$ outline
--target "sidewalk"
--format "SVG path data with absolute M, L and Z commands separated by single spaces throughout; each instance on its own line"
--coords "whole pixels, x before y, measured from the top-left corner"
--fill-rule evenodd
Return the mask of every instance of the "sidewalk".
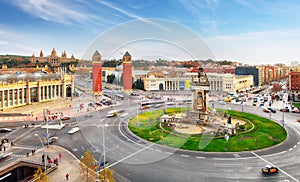
M 73 117 L 74 117 L 86 114 L 92 112 L 96 110 L 100 110 L 109 107 L 104 105 L 100 107 L 97 106 L 93 108 L 88 108 L 88 103 L 93 102 L 90 97 L 80 98 L 80 97 L 72 99 L 60 98 L 59 101 L 54 100 L 52 101 L 39 103 L 35 103 L 31 105 L 27 105 L 15 108 L 11 108 L 7 109 L 2 113 L 16 113 L 27 114 L 32 112 L 33 116 L 20 116 L 2 117 L 0 115 L 0 123 L 1 121 L 10 122 L 15 122 L 19 121 L 24 122 L 35 122 L 37 117 L 39 121 L 43 120 L 43 108 L 47 108 L 50 109 L 51 113 L 60 112 L 62 112 L 64 116 Z M 80 104 L 84 104 L 84 109 L 80 109 Z
M 64 181 L 75 182 L 82 181 L 80 170 L 80 161 L 70 152 L 63 148 L 59 146 L 54 145 L 50 145 L 49 148 L 45 148 L 45 156 L 48 156 L 47 155 L 53 160 L 57 157 L 59 160 L 57 169 L 52 172 L 48 174 L 49 180 L 49 181 L 54 182 L 59 182 Z M 43 149 L 40 149 L 40 150 L 35 153 L 37 154 L 31 155 L 27 158 L 30 160 L 33 160 L 41 162 L 43 153 Z M 67 172 L 70 175 L 68 180 L 66 180 L 66 176 Z M 62 154 L 62 158 L 60 160 L 59 158 L 59 154 Z

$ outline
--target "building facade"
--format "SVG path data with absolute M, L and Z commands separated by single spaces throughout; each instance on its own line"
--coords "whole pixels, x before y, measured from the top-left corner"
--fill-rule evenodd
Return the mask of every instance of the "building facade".
M 236 76 L 235 79 L 235 88 L 237 92 L 241 91 L 245 91 L 251 88 L 252 88 L 253 84 L 254 84 L 253 82 L 254 78 L 253 80 L 253 75 L 239 75 L 241 76 Z
M 52 78 L 49 74 L 44 75 L 46 76 L 41 75 L 35 80 L 16 80 L 12 82 L 1 81 L 0 86 L 0 109 L 3 110 L 7 108 L 11 108 L 30 104 L 34 102 L 43 102 L 53 100 L 61 97 L 63 98 L 68 97 L 72 97 L 74 90 L 74 75 L 62 75 L 58 77 L 54 75 Z
M 180 76 L 169 77 L 165 76 L 161 76 L 152 73 L 148 73 L 147 77 L 143 78 L 145 90 L 150 91 L 170 91 L 191 90 L 191 84 L 196 77 L 197 77 L 197 73 L 192 72 L 188 72 Z M 253 75 L 243 75 L 237 76 L 232 74 L 205 73 L 208 80 L 209 86 L 209 90 L 213 91 L 232 92 L 236 92 L 236 90 L 243 91 L 241 90 L 246 90 L 250 89 L 253 85 Z
M 102 67 L 101 56 L 98 51 L 95 51 L 95 52 L 92 57 L 92 69 L 93 87 L 93 95 L 102 95 Z
M 236 69 L 235 74 L 238 75 L 252 75 L 253 77 L 253 82 L 254 86 L 258 86 L 259 84 L 259 77 L 258 68 L 257 68 L 253 66 L 240 66 L 236 67 Z
M 290 72 L 289 79 L 289 94 L 291 99 L 297 102 L 299 102 L 300 100 L 300 72 Z
M 256 67 L 258 70 L 258 86 L 262 86 L 264 83 L 264 67 L 262 66 L 256 66 Z
M 55 67 L 60 66 L 61 63 L 69 62 L 73 61 L 77 61 L 76 60 L 73 54 L 70 58 L 67 58 L 67 56 L 66 51 L 62 52 L 62 56 L 58 56 L 57 52 L 54 47 L 53 49 L 50 56 L 44 56 L 44 54 L 42 50 L 41 49 L 39 57 L 37 57 L 33 54 L 31 58 L 31 62 L 34 63 L 41 63 L 48 62 L 53 66 Z
M 123 57 L 123 90 L 126 92 L 131 92 L 132 90 L 132 59 L 130 54 L 126 51 L 126 52 Z

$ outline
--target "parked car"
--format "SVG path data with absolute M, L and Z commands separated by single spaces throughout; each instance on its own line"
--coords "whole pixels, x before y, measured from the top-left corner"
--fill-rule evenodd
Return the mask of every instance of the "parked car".
M 62 120 L 69 120 L 71 118 L 66 116 L 61 119 Z
M 278 173 L 279 172 L 278 168 L 270 165 L 266 165 L 262 168 L 262 172 L 265 174 L 269 174 Z
M 53 115 L 57 117 L 59 116 L 63 116 L 63 113 L 61 112 L 57 112 Z
M 266 109 L 263 109 L 263 112 L 270 113 L 270 110 Z
M 276 110 L 272 108 L 266 108 L 273 113 L 276 113 Z
M 283 109 L 280 109 L 280 111 L 285 112 L 289 112 L 289 109 L 287 108 Z

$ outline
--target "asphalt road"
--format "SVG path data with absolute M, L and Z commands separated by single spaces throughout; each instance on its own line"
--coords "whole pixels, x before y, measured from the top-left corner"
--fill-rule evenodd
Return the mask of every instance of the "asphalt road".
M 297 169 L 300 164 L 300 159 L 298 158 L 299 150 L 300 123 L 296 122 L 300 115 L 292 113 L 285 113 L 285 126 L 288 131 L 289 135 L 287 142 L 279 146 L 260 151 L 233 153 L 211 153 L 186 151 L 173 149 L 145 141 L 133 135 L 127 128 L 127 120 L 138 112 L 135 100 L 125 100 L 121 106 L 109 108 L 82 116 L 76 118 L 80 127 L 80 131 L 72 135 L 66 133 L 73 127 L 71 124 L 66 126 L 60 130 L 48 130 L 52 134 L 59 137 L 57 144 L 69 150 L 79 158 L 84 154 L 86 150 L 91 150 L 97 159 L 103 161 L 104 156 L 100 156 L 105 151 L 105 160 L 109 162 L 110 167 L 119 174 L 123 176 L 122 181 L 126 179 L 130 181 L 237 181 L 299 181 L 300 177 L 300 171 Z M 38 138 L 33 135 L 36 133 L 42 137 L 46 129 L 36 128 L 22 128 L 9 133 L 1 134 L 1 137 L 6 137 L 14 139 L 16 146 L 15 150 L 19 152 L 7 160 L 23 156 L 33 148 L 41 148 L 41 144 Z M 271 164 L 279 167 L 280 171 L 277 175 L 263 175 L 260 168 L 266 164 Z M 119 117 L 106 118 L 107 111 L 121 108 L 125 109 L 129 114 L 123 118 Z M 244 106 L 244 112 L 254 113 L 269 118 L 269 114 L 263 112 L 260 107 Z M 216 103 L 215 107 L 229 107 L 234 110 L 242 110 L 241 105 L 227 104 L 229 105 L 220 105 Z M 277 112 L 276 114 L 272 114 L 271 118 L 279 122 L 282 118 L 282 112 Z

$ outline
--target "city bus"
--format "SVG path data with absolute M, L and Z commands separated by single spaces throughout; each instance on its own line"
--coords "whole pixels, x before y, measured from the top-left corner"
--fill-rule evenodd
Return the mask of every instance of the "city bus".
M 141 102 L 141 107 L 140 108 L 141 110 L 146 109 L 153 106 L 160 104 L 165 104 L 165 101 L 163 100 L 155 100 L 151 101 L 145 101 Z

